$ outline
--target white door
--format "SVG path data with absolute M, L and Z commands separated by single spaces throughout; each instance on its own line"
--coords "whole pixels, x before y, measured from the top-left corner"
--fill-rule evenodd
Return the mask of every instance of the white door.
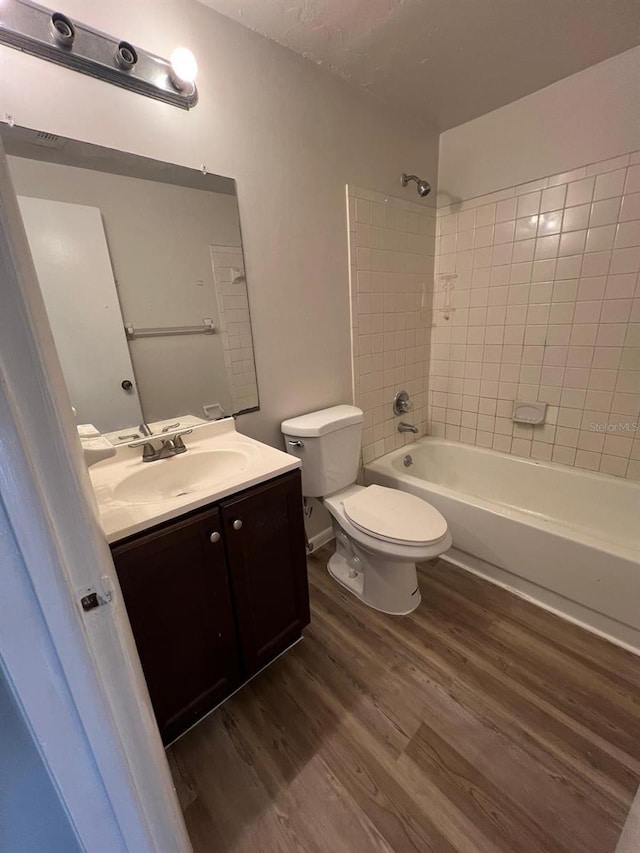
M 103 433 L 140 424 L 143 418 L 124 328 L 100 208 L 35 198 L 19 197 L 19 203 L 30 247 L 57 349 L 78 423 L 92 423 Z
M 91 486 L 70 409 L 70 402 L 0 139 L 0 577 L 0 666 L 23 713 L 84 851 L 102 853 L 188 853 L 191 848 L 160 739 L 110 553 L 93 508 Z M 88 590 L 113 592 L 100 607 L 85 613 L 78 598 Z

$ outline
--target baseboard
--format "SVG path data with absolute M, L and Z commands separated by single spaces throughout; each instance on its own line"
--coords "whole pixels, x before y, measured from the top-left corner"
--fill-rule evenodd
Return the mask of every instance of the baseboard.
M 518 576 L 456 548 L 452 548 L 440 558 L 464 570 L 476 575 L 546 610 L 551 613 L 584 629 L 636 655 L 640 655 L 640 632 L 632 628 Z
M 313 553 L 325 544 L 334 539 L 333 528 L 328 527 L 309 539 L 309 546 L 308 553 Z

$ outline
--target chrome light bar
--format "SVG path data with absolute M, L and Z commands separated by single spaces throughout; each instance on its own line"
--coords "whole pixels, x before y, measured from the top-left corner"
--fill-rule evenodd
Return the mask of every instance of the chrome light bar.
M 0 43 L 104 81 L 165 102 L 184 109 L 189 109 L 197 103 L 198 95 L 194 80 L 185 80 L 177 76 L 170 62 L 131 44 L 100 32 L 68 17 L 27 0 L 0 0 Z

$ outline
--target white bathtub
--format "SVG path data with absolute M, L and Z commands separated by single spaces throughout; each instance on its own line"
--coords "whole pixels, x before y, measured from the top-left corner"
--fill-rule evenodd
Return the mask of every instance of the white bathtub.
M 452 562 L 504 586 L 640 654 L 640 483 L 584 471 L 557 464 L 526 459 L 438 438 L 423 438 L 365 466 L 365 481 L 399 488 L 421 497 L 439 509 L 448 522 L 453 538 L 453 547 L 444 557 Z M 413 463 L 406 468 L 403 459 L 409 454 Z

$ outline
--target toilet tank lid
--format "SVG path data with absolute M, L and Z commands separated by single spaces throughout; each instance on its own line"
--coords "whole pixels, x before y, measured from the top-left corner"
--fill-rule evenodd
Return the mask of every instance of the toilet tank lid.
M 363 412 L 359 408 L 349 405 L 338 405 L 285 420 L 281 425 L 281 432 L 286 435 L 304 437 L 318 437 L 345 427 L 361 423 L 363 419 Z

